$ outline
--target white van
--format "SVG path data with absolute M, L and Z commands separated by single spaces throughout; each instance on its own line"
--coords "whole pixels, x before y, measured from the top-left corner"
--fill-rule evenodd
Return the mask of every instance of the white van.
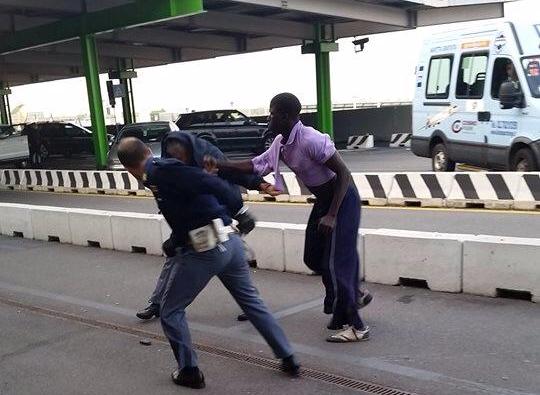
M 540 169 L 540 23 L 523 23 L 501 22 L 437 35 L 425 43 L 416 72 L 416 85 L 413 106 L 413 126 L 412 151 L 419 156 L 432 158 L 433 171 L 453 171 L 457 162 L 488 168 L 518 171 L 532 171 Z

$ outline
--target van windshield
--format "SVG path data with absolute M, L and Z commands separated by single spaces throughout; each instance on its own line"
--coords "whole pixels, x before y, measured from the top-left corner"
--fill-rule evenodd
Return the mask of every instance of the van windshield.
M 524 69 L 527 81 L 531 90 L 532 95 L 538 99 L 540 96 L 540 55 L 538 56 L 530 57 L 522 59 L 522 64 Z

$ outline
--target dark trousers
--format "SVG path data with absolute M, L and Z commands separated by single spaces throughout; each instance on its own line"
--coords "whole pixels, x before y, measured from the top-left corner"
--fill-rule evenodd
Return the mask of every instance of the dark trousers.
M 333 323 L 339 326 L 344 325 L 350 325 L 362 330 L 364 326 L 357 309 L 357 304 L 359 289 L 359 258 L 357 248 L 358 229 L 360 224 L 361 201 L 355 186 L 351 185 L 348 189 L 338 212 L 335 229 L 330 237 L 326 237 L 318 232 L 318 225 L 321 218 L 327 214 L 332 200 L 333 190 L 320 191 L 316 196 L 317 200 L 311 212 L 306 231 L 304 255 L 304 262 L 309 268 L 322 276 L 322 281 L 326 291 L 324 303 L 324 313 L 333 315 Z

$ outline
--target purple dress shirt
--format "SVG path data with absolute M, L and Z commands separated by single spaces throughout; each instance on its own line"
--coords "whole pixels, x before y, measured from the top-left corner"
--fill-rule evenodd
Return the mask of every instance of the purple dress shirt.
M 299 121 L 294 127 L 286 144 L 282 143 L 283 137 L 281 134 L 277 136 L 269 149 L 252 160 L 254 172 L 262 176 L 274 172 L 276 183 L 275 188 L 281 191 L 285 190 L 281 179 L 283 178 L 279 176 L 279 164 L 280 156 L 283 161 L 297 176 L 307 187 L 316 187 L 324 184 L 335 177 L 335 173 L 323 164 L 334 155 L 336 151 L 334 144 L 328 135 L 324 134 L 310 127 L 305 126 Z

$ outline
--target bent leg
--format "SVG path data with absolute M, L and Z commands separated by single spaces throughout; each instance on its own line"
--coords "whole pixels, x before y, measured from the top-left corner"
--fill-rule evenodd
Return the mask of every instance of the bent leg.
M 249 269 L 245 262 L 245 258 L 240 239 L 235 236 L 231 236 L 231 241 L 233 252 L 232 260 L 222 272 L 218 274 L 219 278 L 245 313 L 251 322 L 263 337 L 272 349 L 276 357 L 282 359 L 292 355 L 293 351 L 283 331 L 260 297 L 258 292 L 251 280 Z

